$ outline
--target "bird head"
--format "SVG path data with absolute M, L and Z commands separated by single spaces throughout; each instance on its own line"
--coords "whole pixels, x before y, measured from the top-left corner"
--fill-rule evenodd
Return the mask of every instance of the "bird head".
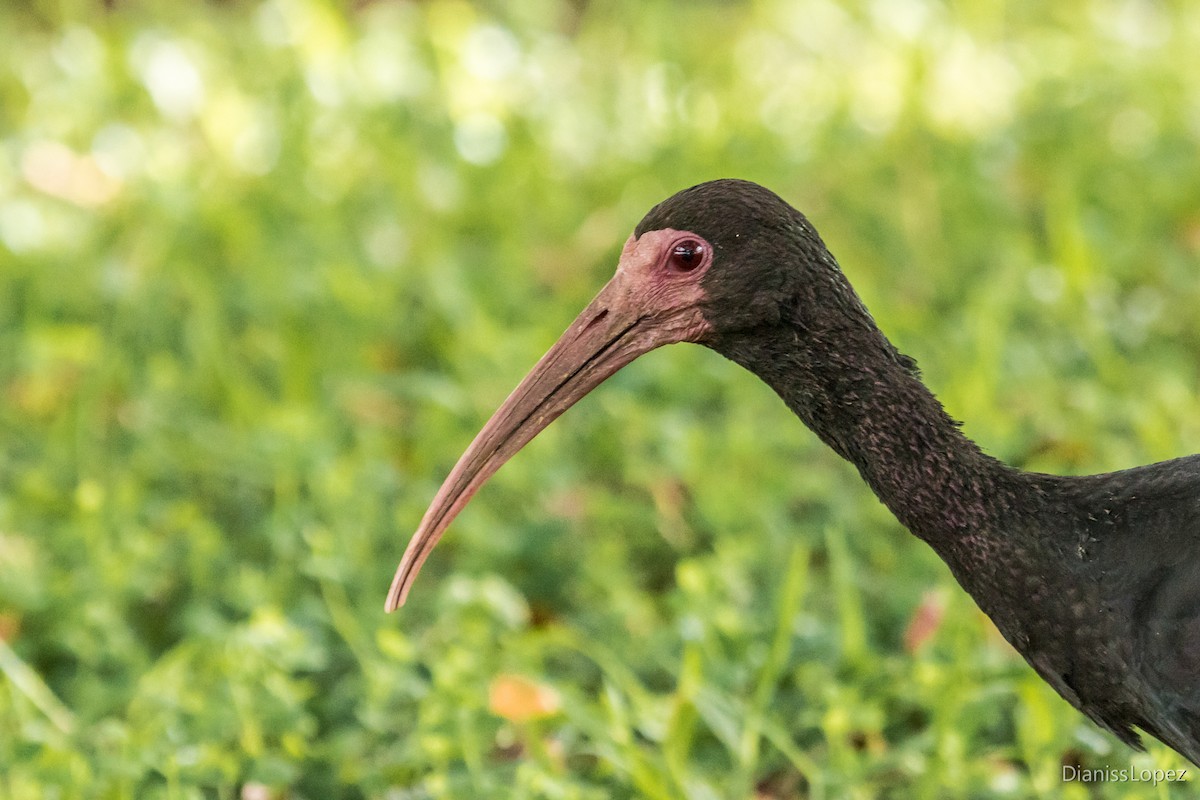
M 623 246 L 615 275 L 556 342 L 493 415 L 460 458 L 432 502 L 404 554 L 385 604 L 388 612 L 403 604 L 419 569 L 453 518 L 496 470 L 558 416 L 612 374 L 641 355 L 660 346 L 678 342 L 701 343 L 720 350 L 723 339 L 779 322 L 783 310 L 795 304 L 787 299 L 815 283 L 797 272 L 839 272 L 808 221 L 778 196 L 757 184 L 738 180 L 722 180 L 701 184 L 680 192 L 651 209 Z

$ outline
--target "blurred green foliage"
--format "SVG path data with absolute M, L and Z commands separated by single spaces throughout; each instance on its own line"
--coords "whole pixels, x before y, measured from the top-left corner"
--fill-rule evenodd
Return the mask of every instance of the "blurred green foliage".
M 0 6 L 0 797 L 563 798 L 1182 797 L 1189 787 L 1062 783 L 1062 764 L 1181 766 L 1163 746 L 1136 756 L 1086 722 L 1013 655 L 937 561 L 756 380 L 700 348 L 667 348 L 624 370 L 506 467 L 453 527 L 398 616 L 383 616 L 381 602 L 399 555 L 438 483 L 477 428 L 610 273 L 627 233 L 654 202 L 700 180 L 731 175 L 764 182 L 811 216 L 882 325 L 986 450 L 1024 467 L 1063 472 L 1105 471 L 1192 452 L 1200 441 L 1200 158 L 1200 6 L 1147 0 L 789 2 L 323 2 L 319 0 L 168 4 L 34 1 Z M 544 706 L 527 718 L 498 706 L 501 691 L 534 687 Z

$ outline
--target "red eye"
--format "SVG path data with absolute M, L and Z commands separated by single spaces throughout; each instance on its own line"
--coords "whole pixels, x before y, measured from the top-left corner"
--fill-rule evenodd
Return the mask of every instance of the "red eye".
M 686 239 L 675 244 L 672 248 L 668 259 L 668 263 L 672 269 L 681 272 L 689 272 L 700 266 L 704 260 L 705 245 L 697 240 Z

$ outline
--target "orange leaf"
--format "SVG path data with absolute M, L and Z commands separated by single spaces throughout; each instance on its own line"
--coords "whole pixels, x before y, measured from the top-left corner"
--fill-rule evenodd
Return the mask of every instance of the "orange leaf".
M 494 677 L 489 688 L 489 708 L 494 714 L 513 722 L 521 722 L 548 717 L 557 713 L 561 707 L 561 701 L 558 694 L 553 688 L 536 683 L 526 677 L 510 674 L 505 674 Z

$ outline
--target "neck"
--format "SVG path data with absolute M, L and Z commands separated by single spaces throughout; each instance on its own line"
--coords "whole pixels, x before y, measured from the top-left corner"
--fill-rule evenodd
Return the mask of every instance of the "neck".
M 918 378 L 914 363 L 895 349 L 868 319 L 856 326 L 823 333 L 785 323 L 747 335 L 733 335 L 717 343 L 716 349 L 762 378 L 825 443 L 856 466 L 873 491 L 908 529 L 944 553 L 962 539 L 986 533 L 1005 505 L 1012 478 L 1020 473 L 981 452 Z

